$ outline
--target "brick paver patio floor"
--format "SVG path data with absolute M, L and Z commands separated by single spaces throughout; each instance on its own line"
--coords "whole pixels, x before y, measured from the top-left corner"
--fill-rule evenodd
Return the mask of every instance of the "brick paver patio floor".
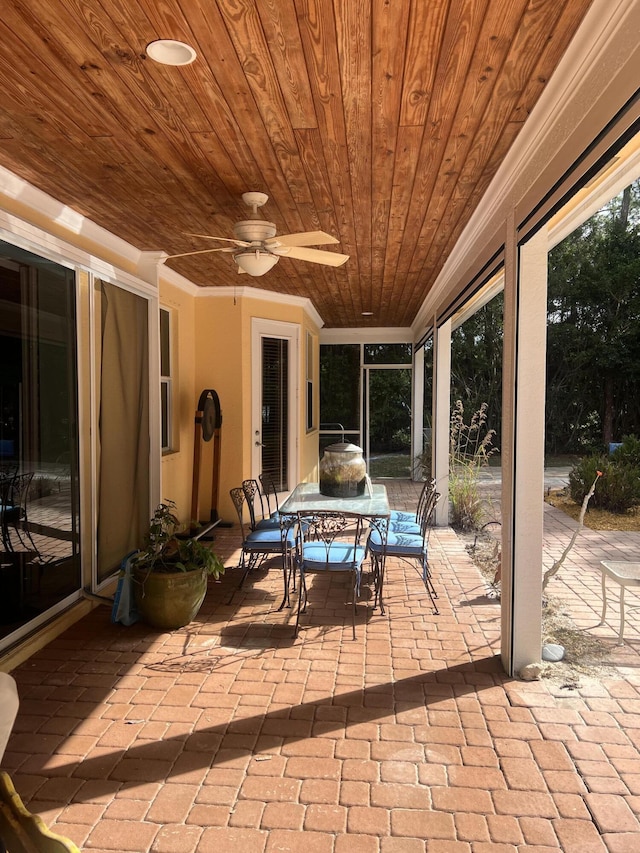
M 314 578 L 299 638 L 292 640 L 293 611 L 276 612 L 283 588 L 278 568 L 260 572 L 237 592 L 238 574 L 231 571 L 211 589 L 196 622 L 170 634 L 112 624 L 107 607 L 100 607 L 14 671 L 21 698 L 20 711 L 3 762 L 30 811 L 40 814 L 49 826 L 94 853 L 408 853 L 456 853 L 640 851 L 640 693 L 634 630 L 618 676 L 602 680 L 584 678 L 577 687 L 553 681 L 524 682 L 506 677 L 499 660 L 500 610 L 455 534 L 447 528 L 432 533 L 430 555 L 441 613 L 435 617 L 417 571 L 398 562 L 388 563 L 385 617 L 360 604 L 356 641 L 351 640 L 350 608 L 344 606 L 346 589 L 342 578 Z M 232 566 L 237 556 L 237 530 L 221 530 L 215 546 Z M 414 502 L 417 488 L 407 484 L 394 489 L 394 504 Z M 615 629 L 603 625 L 602 636 L 614 645 Z M 585 621 L 591 620 L 597 601 L 586 603 Z

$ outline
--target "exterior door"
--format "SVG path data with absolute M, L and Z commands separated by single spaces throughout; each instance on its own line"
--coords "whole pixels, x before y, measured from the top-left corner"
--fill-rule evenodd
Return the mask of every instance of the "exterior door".
M 254 320 L 253 329 L 253 387 L 252 442 L 253 446 L 252 461 L 253 476 L 268 475 L 274 482 L 279 492 L 288 492 L 297 484 L 297 416 L 298 402 L 297 385 L 298 343 L 299 338 L 298 327 L 291 324 Z

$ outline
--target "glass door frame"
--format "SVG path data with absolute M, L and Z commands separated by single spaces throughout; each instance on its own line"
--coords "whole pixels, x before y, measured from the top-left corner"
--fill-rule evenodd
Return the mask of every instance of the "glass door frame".
M 368 472 L 370 469 L 370 420 L 369 416 L 370 408 L 370 371 L 387 370 L 404 370 L 410 373 L 412 390 L 410 403 L 411 407 L 409 418 L 411 434 L 411 440 L 410 447 L 413 448 L 414 421 L 414 375 L 413 364 L 377 364 L 365 363 L 361 360 L 361 377 L 362 399 L 360 423 L 360 431 L 363 441 L 363 450 Z

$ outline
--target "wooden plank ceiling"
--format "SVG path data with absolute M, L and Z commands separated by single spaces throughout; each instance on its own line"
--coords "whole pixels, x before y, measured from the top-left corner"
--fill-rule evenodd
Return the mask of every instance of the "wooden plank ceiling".
M 335 268 L 284 258 L 262 278 L 239 277 L 230 254 L 212 253 L 171 260 L 166 263 L 200 286 L 248 285 L 311 298 L 328 327 L 409 326 L 467 221 L 520 130 L 586 12 L 589 0 L 232 0 L 3 0 L 0 22 L 0 164 L 140 249 L 180 253 L 212 246 L 188 233 L 231 236 L 234 222 L 252 217 L 240 195 L 258 189 L 271 197 L 260 213 L 283 233 L 321 229 L 340 239 L 335 249 L 351 256 L 344 266 Z M 159 65 L 145 55 L 145 45 L 161 37 L 187 42 L 198 52 L 194 64 L 178 67 Z

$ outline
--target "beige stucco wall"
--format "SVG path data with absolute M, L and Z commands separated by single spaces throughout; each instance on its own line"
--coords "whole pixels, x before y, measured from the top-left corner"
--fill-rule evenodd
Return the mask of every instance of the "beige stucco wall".
M 161 463 L 161 498 L 174 500 L 179 510 L 180 517 L 188 522 L 191 498 L 194 422 L 196 402 L 194 328 L 195 300 L 191 295 L 161 279 L 159 291 L 160 307 L 171 311 L 172 353 L 172 383 L 173 451 L 164 454 Z
M 194 418 L 198 399 L 203 389 L 214 389 L 219 396 L 222 413 L 222 428 L 220 434 L 220 478 L 217 513 L 225 521 L 235 521 L 235 513 L 228 491 L 252 475 L 252 356 L 251 351 L 252 319 L 257 318 L 295 324 L 300 328 L 299 373 L 301 384 L 306 374 L 305 345 L 307 331 L 314 336 L 314 380 L 315 412 L 319 409 L 318 327 L 301 306 L 246 296 L 218 295 L 207 289 L 193 296 L 161 279 L 160 286 L 160 305 L 174 311 L 174 424 L 177 438 L 175 449 L 162 458 L 162 497 L 175 500 L 181 518 L 187 520 L 190 516 L 194 461 Z M 313 479 L 317 472 L 318 430 L 306 431 L 305 394 L 297 394 L 299 412 L 298 470 L 300 479 Z M 201 452 L 199 502 L 199 521 L 207 522 L 211 514 L 211 501 L 214 443 L 201 440 Z

